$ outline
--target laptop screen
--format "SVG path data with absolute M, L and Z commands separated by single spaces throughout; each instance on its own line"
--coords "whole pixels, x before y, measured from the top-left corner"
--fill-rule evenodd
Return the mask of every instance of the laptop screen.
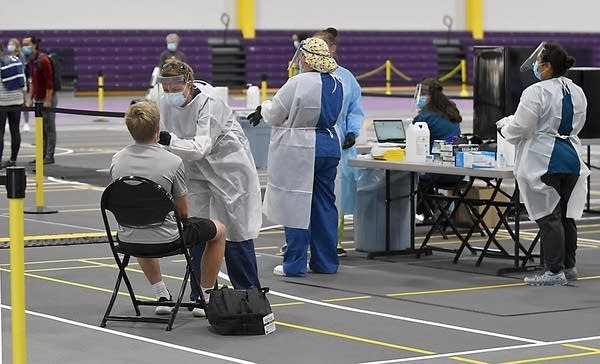
M 404 143 L 406 138 L 404 126 L 402 120 L 396 119 L 398 120 L 374 120 L 373 123 L 377 140 L 380 143 L 392 142 L 399 143 Z

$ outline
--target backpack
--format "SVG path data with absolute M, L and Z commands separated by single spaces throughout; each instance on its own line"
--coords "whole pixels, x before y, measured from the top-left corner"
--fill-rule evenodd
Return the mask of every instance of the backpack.
M 18 57 L 10 56 L 0 57 L 0 78 L 2 83 L 7 90 L 12 91 L 16 90 L 23 89 L 25 85 L 25 81 L 24 68 L 22 63 Z
M 60 63 L 60 56 L 56 53 L 45 54 L 49 59 L 51 64 L 53 76 L 54 91 L 58 91 L 62 90 L 62 67 Z M 36 62 L 39 70 L 40 68 L 39 63 Z
M 206 314 L 209 322 L 214 329 L 221 335 L 266 335 L 276 330 L 274 319 L 270 304 L 266 296 L 269 289 L 252 287 L 246 290 L 238 290 L 223 286 L 222 288 L 211 290 L 209 302 L 206 306 Z

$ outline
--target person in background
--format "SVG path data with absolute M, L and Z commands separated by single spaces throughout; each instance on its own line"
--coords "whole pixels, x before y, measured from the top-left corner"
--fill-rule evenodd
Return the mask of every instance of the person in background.
M 41 39 L 31 35 L 23 39 L 23 53 L 27 58 L 27 67 L 31 81 L 29 88 L 29 95 L 26 99 L 27 106 L 31 106 L 32 102 L 42 102 L 45 108 L 56 108 L 58 102 L 57 95 L 54 89 L 53 73 L 51 61 L 47 55 L 42 53 L 39 49 Z M 44 109 L 43 112 L 43 148 L 44 164 L 54 164 L 54 155 L 57 137 L 56 136 L 55 113 Z
M 159 67 L 162 67 L 169 60 L 173 59 L 181 61 L 186 63 L 186 57 L 184 53 L 179 50 L 180 41 L 180 37 L 175 33 L 171 33 L 166 36 L 166 42 L 167 50 L 163 51 L 160 55 Z
M 460 123 L 462 122 L 462 118 L 456 104 L 452 101 L 444 94 L 442 85 L 436 80 L 432 78 L 425 78 L 420 83 L 420 93 L 416 98 L 418 113 L 413 119 L 412 123 L 423 122 L 427 124 L 430 134 L 430 151 L 434 140 L 444 140 L 453 136 L 457 137 L 461 135 Z M 464 178 L 461 176 L 457 176 L 433 174 L 420 175 L 420 181 L 428 183 L 433 182 L 444 185 L 454 185 Z
M 307 271 L 307 250 L 310 245 L 311 252 L 309 268 L 311 272 L 331 274 L 336 273 L 339 265 L 339 259 L 336 253 L 338 213 L 335 203 L 334 185 L 340 156 L 340 143 L 335 126 L 341 113 L 344 96 L 343 84 L 333 73 L 338 66 L 331 56 L 326 42 L 318 38 L 308 38 L 301 45 L 290 64 L 298 62 L 301 73 L 289 79 L 277 92 L 272 100 L 264 101 L 248 118 L 254 127 L 263 119 L 271 126 L 268 160 L 268 181 L 262 210 L 269 220 L 285 227 L 285 236 L 288 246 L 284 254 L 283 265 L 275 266 L 274 275 L 304 277 Z
M 0 80 L 0 106 L 11 106 L 16 107 L 24 105 L 24 95 L 23 91 L 25 84 L 24 66 L 20 59 L 12 54 L 10 51 L 5 50 L 0 41 L 0 65 L 2 68 Z M 21 112 L 17 110 L 13 111 L 8 111 L 0 110 L 0 159 L 4 148 L 4 138 L 6 123 L 7 119 L 11 136 L 11 150 L 10 157 L 8 161 L 0 165 L 2 168 L 16 165 L 17 156 L 20 148 L 21 138 L 19 128 Z
M 292 39 L 294 48 L 294 52 L 297 50 L 302 42 L 303 41 L 309 37 L 308 33 L 304 32 L 296 32 L 292 34 Z M 288 65 L 288 76 L 293 76 L 299 73 L 298 65 Z
M 299 47 L 301 42 L 308 38 L 309 37 L 308 33 L 304 32 L 296 32 L 292 34 L 292 39 L 294 47 L 297 50 Z
M 535 220 L 540 230 L 540 240 L 545 268 L 545 273 L 524 278 L 524 282 L 530 285 L 563 285 L 578 278 L 576 267 L 577 231 L 575 219 L 582 217 L 587 189 L 586 179 L 590 172 L 577 151 L 582 147 L 578 135 L 586 121 L 587 100 L 583 90 L 564 75 L 576 62 L 559 43 L 542 42 L 526 62 L 521 66 L 521 70 L 531 70 L 539 81 L 524 90 L 515 114 L 501 119 L 496 123 L 499 131 L 516 149 L 514 173 L 519 186 L 521 202 L 525 204 L 530 219 Z
M 158 80 L 162 85 L 164 93 L 160 99 L 161 131 L 159 142 L 170 151 L 183 159 L 188 175 L 190 210 L 194 216 L 219 219 L 228 229 L 225 253 L 226 266 L 231 283 L 237 289 L 247 289 L 252 286 L 260 288 L 253 238 L 257 238 L 262 223 L 261 206 L 261 193 L 258 175 L 248 140 L 234 116 L 233 112 L 217 94 L 211 85 L 200 82 L 194 82 L 194 74 L 192 68 L 184 62 L 170 59 L 162 68 Z M 198 262 L 203 249 L 199 246 L 192 249 L 193 262 Z M 192 291 L 192 299 L 199 294 Z
M 10 55 L 20 58 L 19 59 L 25 68 L 26 62 L 26 57 L 23 55 L 19 41 L 15 38 L 10 38 L 7 44 L 7 50 Z M 22 126 L 22 131 L 26 132 L 30 131 L 29 120 L 29 111 L 23 111 L 22 115 L 24 122 Z M 24 97 L 27 97 L 28 91 L 27 87 L 30 83 L 26 82 L 26 86 L 24 89 Z M 26 77 L 27 80 L 27 74 Z
M 163 149 L 157 142 L 160 131 L 160 115 L 156 103 L 149 101 L 138 101 L 129 107 L 125 116 L 125 123 L 135 143 L 125 147 L 113 156 L 109 170 L 112 181 L 131 175 L 147 178 L 160 185 L 173 196 L 176 213 L 183 223 L 183 238 L 189 245 L 206 244 L 202 257 L 201 274 L 198 281 L 206 303 L 210 298 L 208 291 L 214 287 L 223 260 L 226 230 L 224 225 L 218 221 L 193 217 L 188 217 L 188 189 L 186 185 L 186 171 L 181 158 Z M 144 254 L 160 254 L 175 250 L 181 246 L 178 230 L 174 216 L 168 216 L 160 227 L 145 229 L 135 229 L 119 226 L 118 233 L 119 246 L 127 245 L 129 251 L 137 251 Z M 162 278 L 159 258 L 136 258 L 152 289 L 158 302 L 168 302 L 173 300 Z M 165 306 L 156 306 L 155 313 L 159 315 L 170 314 L 173 307 Z M 200 308 L 194 308 L 194 316 L 205 316 L 205 311 Z M 168 246 L 155 244 L 172 242 Z

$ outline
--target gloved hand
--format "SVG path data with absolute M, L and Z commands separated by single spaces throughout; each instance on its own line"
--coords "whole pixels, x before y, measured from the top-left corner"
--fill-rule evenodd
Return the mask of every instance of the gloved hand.
M 355 134 L 351 132 L 347 133 L 344 141 L 342 145 L 342 149 L 347 149 L 351 147 L 355 144 Z
M 508 117 L 504 117 L 497 121 L 496 124 L 497 130 L 501 130 L 502 128 L 510 123 L 510 118 Z
M 261 105 L 259 105 L 254 112 L 248 115 L 247 118 L 248 119 L 250 124 L 255 127 L 259 124 L 262 119 L 261 110 Z
M 170 145 L 171 137 L 170 133 L 166 131 L 160 131 L 158 143 L 163 145 L 168 146 Z

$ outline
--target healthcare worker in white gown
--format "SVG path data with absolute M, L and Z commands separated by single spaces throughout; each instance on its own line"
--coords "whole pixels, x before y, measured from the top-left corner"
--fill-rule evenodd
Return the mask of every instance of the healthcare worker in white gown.
M 247 117 L 254 126 L 263 118 L 271 127 L 271 133 L 268 158 L 268 181 L 262 211 L 270 221 L 284 225 L 288 247 L 284 254 L 283 265 L 275 266 L 274 275 L 304 277 L 307 270 L 307 249 L 310 245 L 311 255 L 309 266 L 311 271 L 319 273 L 336 273 L 339 263 L 336 251 L 338 212 L 335 205 L 334 185 L 340 156 L 340 144 L 335 126 L 341 110 L 343 98 L 343 87 L 340 81 L 331 74 L 338 66 L 330 55 L 328 46 L 322 39 L 308 38 L 301 45 L 291 64 L 295 64 L 298 58 L 301 73 L 291 78 L 281 87 L 272 100 L 266 101 Z
M 262 223 L 260 186 L 258 176 L 248 141 L 239 124 L 235 119 L 232 111 L 214 92 L 214 88 L 207 84 L 193 80 L 193 71 L 190 66 L 180 61 L 173 60 L 168 62 L 162 67 L 159 79 L 165 92 L 160 98 L 161 130 L 159 143 L 183 159 L 188 176 L 190 215 L 220 220 L 227 228 L 227 236 L 225 258 L 229 277 L 233 286 L 239 289 L 246 289 L 251 286 L 260 287 L 253 240 L 257 237 Z M 192 251 L 195 265 L 199 265 L 199 260 L 202 254 L 202 246 Z M 192 299 L 198 296 L 196 292 L 192 292 Z
M 575 59 L 567 54 L 563 47 L 556 43 L 542 42 L 533 54 L 521 67 L 522 71 L 532 69 L 535 75 L 540 81 L 524 90 L 515 114 L 497 121 L 497 125 L 500 132 L 508 141 L 516 146 L 515 168 L 514 172 L 519 186 L 521 200 L 525 205 L 530 219 L 535 220 L 539 227 L 544 259 L 545 273 L 524 278 L 525 283 L 532 285 L 564 285 L 570 280 L 577 279 L 575 253 L 577 246 L 577 233 L 575 219 L 582 217 L 587 188 L 586 179 L 590 172 L 582 160 L 578 150 L 581 146 L 578 134 L 583 127 L 586 119 L 587 100 L 581 88 L 562 75 L 575 64 Z

